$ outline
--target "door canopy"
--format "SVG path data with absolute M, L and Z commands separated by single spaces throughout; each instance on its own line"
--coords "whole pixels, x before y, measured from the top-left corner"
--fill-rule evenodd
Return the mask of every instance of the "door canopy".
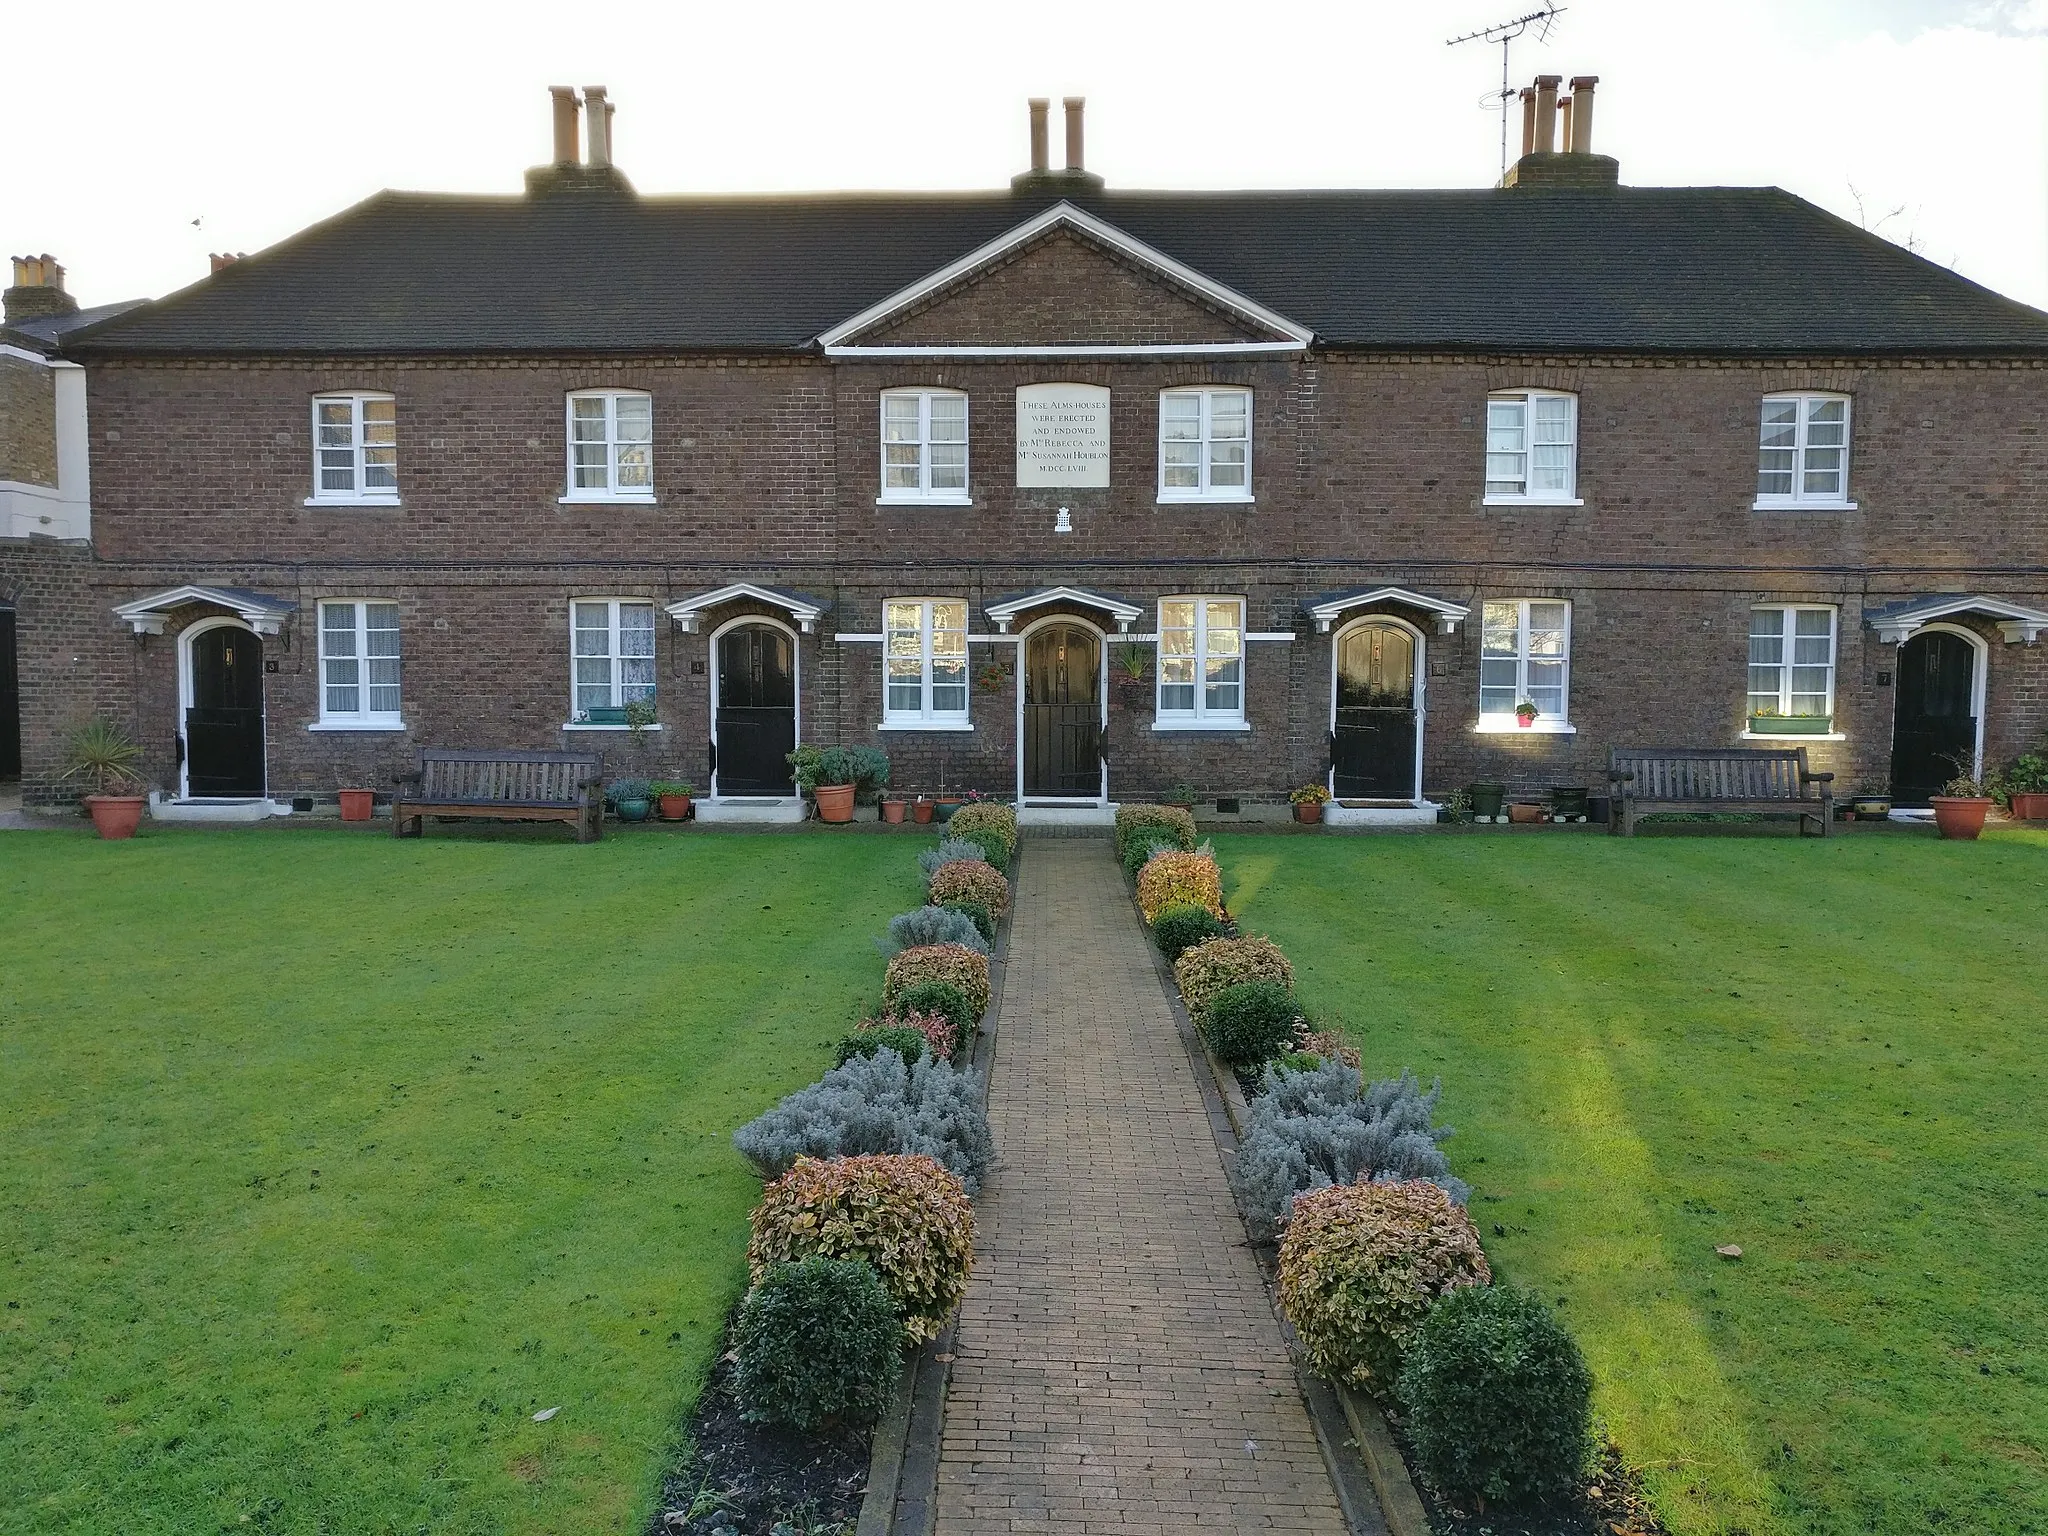
M 1967 615 L 1994 620 L 2006 642 L 2033 644 L 2048 627 L 2048 613 L 1998 597 L 1940 594 L 1912 599 L 1866 612 L 1866 618 L 1883 641 L 1899 645 L 1929 623 L 1956 616 Z
M 1361 610 L 1384 607 L 1405 608 L 1433 616 L 1438 632 L 1444 634 L 1453 633 L 1470 612 L 1469 606 L 1395 586 L 1383 586 L 1342 592 L 1310 605 L 1307 610 L 1319 633 L 1328 633 L 1334 624 Z
M 259 635 L 276 635 L 297 607 L 295 601 L 243 588 L 185 585 L 114 607 L 116 617 L 129 624 L 135 634 L 164 634 L 169 614 L 181 607 L 194 604 L 209 605 L 232 612 Z
M 697 594 L 667 605 L 666 611 L 686 633 L 697 633 L 701 616 L 706 611 L 737 602 L 751 602 L 780 609 L 796 621 L 803 633 L 812 633 L 824 610 L 823 605 L 794 593 L 759 585 L 741 582 Z
M 988 618 L 995 623 L 998 633 L 1008 634 L 1015 620 L 1035 609 L 1062 605 L 1092 610 L 1114 620 L 1119 633 L 1128 633 L 1133 622 L 1141 617 L 1144 610 L 1134 605 L 1078 587 L 1057 586 L 989 605 L 984 610 Z

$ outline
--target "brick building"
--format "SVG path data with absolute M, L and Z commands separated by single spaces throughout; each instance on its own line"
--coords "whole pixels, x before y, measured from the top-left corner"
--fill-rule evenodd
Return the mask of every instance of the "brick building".
M 76 332 L 63 348 L 91 379 L 91 556 L 54 564 L 0 543 L 0 595 L 17 597 L 26 666 L 53 670 L 24 696 L 29 798 L 48 798 L 62 723 L 97 708 L 130 722 L 165 800 L 278 802 L 391 779 L 419 746 L 601 746 L 611 772 L 684 777 L 714 791 L 707 814 L 775 814 L 790 803 L 782 755 L 795 740 L 884 745 L 900 789 L 973 789 L 1079 808 L 1177 785 L 1257 802 L 1323 780 L 1367 817 L 1427 817 L 1430 797 L 1475 780 L 1600 786 L 1608 746 L 1798 738 L 1840 781 L 1920 800 L 1953 769 L 2014 756 L 2048 725 L 2048 446 L 2042 434 L 2048 319 L 1774 189 L 1633 188 L 1590 145 L 1591 81 L 1560 109 L 1551 76 L 1528 94 L 1524 155 L 1501 188 L 1441 192 L 1159 193 L 1112 190 L 1081 168 L 1079 102 L 1068 103 L 1066 170 L 1049 165 L 1044 106 L 1033 104 L 1033 168 L 993 194 L 641 197 L 611 163 L 609 104 L 556 92 L 557 155 L 516 199 L 383 193 L 180 294 Z M 635 701 L 653 702 L 654 728 L 621 723 Z

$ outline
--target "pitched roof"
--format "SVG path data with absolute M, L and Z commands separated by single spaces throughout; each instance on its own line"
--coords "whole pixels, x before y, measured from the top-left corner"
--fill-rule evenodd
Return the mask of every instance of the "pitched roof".
M 62 350 L 66 338 L 74 332 L 150 302 L 141 298 L 0 324 L 0 340 L 31 348 L 46 355 L 52 355 Z
M 1590 190 L 1107 192 L 1068 194 L 1073 203 L 1209 278 L 1314 329 L 1319 345 L 1337 348 L 1745 355 L 2048 355 L 2048 315 L 1998 295 L 1779 189 L 1625 188 Z M 385 192 L 168 298 L 73 335 L 73 355 L 803 352 L 824 332 L 1009 231 L 1059 199 L 1055 192 L 647 198 L 595 193 L 507 198 Z

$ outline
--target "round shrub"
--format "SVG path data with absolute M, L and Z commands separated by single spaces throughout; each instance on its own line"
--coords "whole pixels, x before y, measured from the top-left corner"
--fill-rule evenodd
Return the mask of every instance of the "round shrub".
M 1145 921 L 1150 925 L 1170 905 L 1194 905 L 1221 919 L 1223 913 L 1220 872 L 1213 858 L 1197 853 L 1175 851 L 1157 854 L 1142 867 L 1137 878 L 1137 899 Z
M 988 943 L 971 919 L 962 914 L 937 905 L 926 905 L 912 911 L 900 914 L 890 920 L 885 938 L 877 941 L 878 947 L 886 957 L 906 949 L 943 944 L 957 944 L 984 953 L 988 953 Z
M 1325 1186 L 1297 1197 L 1279 1249 L 1280 1307 L 1299 1336 L 1311 1368 L 1321 1375 L 1383 1396 L 1392 1392 L 1406 1345 L 1438 1298 L 1457 1288 L 1491 1283 L 1491 1272 L 1468 1214 L 1440 1187 L 1424 1180 L 1406 1180 Z
M 1184 950 L 1224 934 L 1226 926 L 1219 917 L 1201 906 L 1189 904 L 1171 904 L 1162 909 L 1153 925 L 1153 939 L 1170 964 L 1177 961 Z
M 993 943 L 996 923 L 993 915 L 982 902 L 961 899 L 941 903 L 939 909 L 956 913 L 968 919 L 973 925 L 985 943 Z
M 930 877 L 929 898 L 936 905 L 960 899 L 976 902 L 987 908 L 991 916 L 999 919 L 1007 909 L 1010 893 L 1008 881 L 985 861 L 953 861 L 940 866 Z
M 758 1285 L 773 1265 L 814 1256 L 864 1259 L 874 1267 L 913 1343 L 934 1339 L 964 1293 L 973 1250 L 973 1211 L 962 1182 L 931 1157 L 917 1154 L 876 1154 L 826 1159 L 799 1157 L 786 1173 L 768 1185 L 753 1215 L 748 1255 L 752 1281 Z
M 927 1053 L 946 1060 L 950 1053 L 950 1040 L 946 1051 L 937 1049 L 925 1033 L 907 1021 L 866 1021 L 841 1038 L 836 1047 L 835 1065 L 842 1065 L 855 1056 L 872 1056 L 882 1050 L 893 1050 L 902 1056 L 907 1065 L 913 1065 Z M 941 1019 L 937 1022 L 950 1032 L 950 1022 Z
M 904 987 L 887 1006 L 887 1017 L 901 1018 L 938 1016 L 946 1020 L 951 1030 L 951 1049 L 954 1054 L 961 1054 L 961 1047 L 972 1038 L 978 1023 L 978 1015 L 974 1012 L 967 996 L 958 986 L 938 981 L 923 981 Z
M 990 989 L 987 957 L 960 945 L 934 945 L 904 950 L 889 961 L 885 974 L 884 1003 L 893 1006 L 907 989 L 922 982 L 940 981 L 958 989 L 966 999 L 974 1021 L 987 1009 Z
M 991 802 L 976 802 L 956 812 L 947 824 L 947 836 L 976 843 L 987 852 L 987 862 L 999 870 L 1006 869 L 1015 853 L 1018 835 L 1015 811 L 1011 807 Z
M 1512 1503 L 1548 1500 L 1572 1493 L 1591 1455 L 1590 1373 L 1574 1340 L 1541 1298 L 1512 1287 L 1473 1286 L 1455 1290 L 1436 1303 L 1411 1341 L 1398 1380 L 1398 1396 L 1409 1412 L 1408 1427 L 1424 1477 L 1444 1493 Z
M 1115 813 L 1114 843 L 1119 862 L 1128 862 L 1133 845 L 1158 840 L 1178 849 L 1191 850 L 1196 846 L 1197 832 L 1192 814 L 1180 808 L 1160 805 L 1124 804 Z
M 1174 964 L 1175 981 L 1191 1017 L 1201 1018 L 1214 995 L 1226 987 L 1245 981 L 1268 980 L 1292 989 L 1294 976 L 1284 953 L 1271 940 L 1257 936 L 1212 939 L 1185 950 Z
M 1274 981 L 1256 980 L 1227 986 L 1212 997 L 1201 1019 L 1201 1035 L 1220 1061 L 1235 1071 L 1249 1072 L 1288 1052 L 1295 1040 L 1299 1010 L 1292 991 Z
M 901 1370 L 905 1334 L 891 1298 L 872 1267 L 863 1261 L 814 1257 L 799 1262 L 773 1264 L 742 1302 L 733 1332 L 735 1354 L 734 1387 L 746 1417 L 811 1431 L 832 1417 L 862 1426 L 873 1422 L 889 1400 Z

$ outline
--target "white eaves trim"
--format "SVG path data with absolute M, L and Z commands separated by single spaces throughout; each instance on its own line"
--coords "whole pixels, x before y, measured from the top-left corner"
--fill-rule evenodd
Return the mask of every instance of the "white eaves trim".
M 292 601 L 237 588 L 224 588 L 187 584 L 116 606 L 113 610 L 118 619 L 128 623 L 136 634 L 164 634 L 169 611 L 193 603 L 205 603 L 231 610 L 258 635 L 276 635 L 298 606 Z
M 1314 331 L 1217 282 L 1067 201 L 1061 201 L 1002 235 L 826 331 L 817 338 L 827 356 L 1003 355 L 1007 354 L 1070 355 L 1236 351 L 1300 351 L 1312 342 Z M 1184 348 L 1160 346 L 984 347 L 970 348 L 848 347 L 848 339 L 912 306 L 968 274 L 1062 225 L 1076 230 L 1250 322 L 1289 338 L 1285 342 L 1195 344 Z
M 997 623 L 999 633 L 1007 634 L 1011 624 L 1017 616 L 1033 608 L 1059 602 L 1095 609 L 1108 615 L 1117 622 L 1120 635 L 1128 633 L 1131 624 L 1143 615 L 1143 609 L 1100 594 L 1069 586 L 1058 586 L 1037 591 L 1022 597 L 984 607 L 984 614 Z
M 1994 619 L 2005 642 L 2034 644 L 2043 632 L 2048 632 L 2048 613 L 2000 598 L 1980 595 L 1928 599 L 1865 616 L 1883 642 L 1899 644 L 1930 622 L 1965 614 L 1972 614 Z
M 999 357 L 1119 357 L 1142 356 L 1177 357 L 1286 353 L 1303 351 L 1306 344 L 1287 341 L 1279 342 L 1217 342 L 1174 344 L 1121 344 L 913 345 L 829 346 L 824 349 L 828 357 L 858 359 L 894 358 L 899 359 Z
M 728 602 L 746 599 L 781 609 L 795 619 L 804 633 L 812 633 L 824 609 L 792 594 L 741 581 L 668 604 L 664 611 L 688 633 L 696 633 L 701 612 Z
M 1351 592 L 1312 607 L 1308 610 L 1318 633 L 1328 633 L 1335 621 L 1351 610 L 1375 603 L 1393 602 L 1434 614 L 1440 633 L 1449 634 L 1470 614 L 1470 607 L 1396 586 L 1382 587 Z

